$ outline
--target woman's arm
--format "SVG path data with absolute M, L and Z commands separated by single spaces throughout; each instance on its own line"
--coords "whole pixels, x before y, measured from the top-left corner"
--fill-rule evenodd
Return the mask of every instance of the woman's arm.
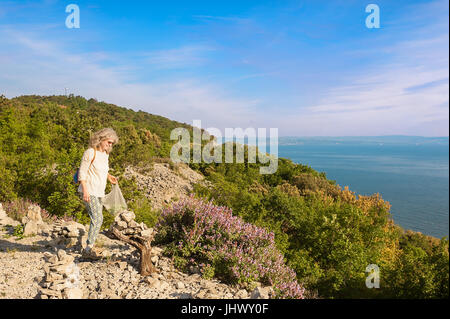
M 79 172 L 79 180 L 82 187 L 83 193 L 83 200 L 87 202 L 91 201 L 90 200 L 89 191 L 88 193 L 86 182 L 87 178 L 88 170 L 93 158 L 94 154 L 93 149 L 89 149 L 84 152 L 81 162 Z
M 89 167 L 90 166 L 93 159 L 94 153 L 93 149 L 89 149 L 85 151 L 82 157 L 82 158 L 79 171 L 79 181 L 85 181 L 88 179 L 87 178 Z
M 90 202 L 90 195 L 87 189 L 86 182 L 87 181 L 84 180 L 80 181 L 81 187 L 82 185 L 83 196 L 83 200 L 87 202 Z

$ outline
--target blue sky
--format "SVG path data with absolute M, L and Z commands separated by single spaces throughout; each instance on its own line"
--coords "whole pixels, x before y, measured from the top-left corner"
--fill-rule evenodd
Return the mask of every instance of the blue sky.
M 395 135 L 448 136 L 449 123 L 448 36 L 448 22 L 449 10 L 447 1 L 351 1 L 74 1 L 2 1 L 0 5 L 0 93 L 10 97 L 26 94 L 57 95 L 68 91 L 74 94 L 160 115 L 190 124 L 196 119 L 202 120 L 202 128 L 215 127 L 223 131 L 225 127 L 278 128 L 279 136 L 358 136 Z M 368 29 L 364 23 L 368 14 L 364 10 L 370 2 L 380 7 L 380 29 Z M 78 4 L 80 11 L 80 29 L 68 29 L 65 25 L 67 4 Z

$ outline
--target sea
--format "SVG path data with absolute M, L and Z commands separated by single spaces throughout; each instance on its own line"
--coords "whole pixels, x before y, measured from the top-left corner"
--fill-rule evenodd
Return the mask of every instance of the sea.
M 406 229 L 416 231 L 439 238 L 448 237 L 449 233 L 449 137 L 396 136 L 301 137 L 294 137 L 284 136 L 277 139 L 267 139 L 265 143 L 258 140 L 259 146 L 265 146 L 265 152 L 274 154 L 276 150 L 279 156 L 310 167 L 320 172 L 324 172 L 327 178 L 334 181 L 343 188 L 346 186 L 357 195 L 369 195 L 378 193 L 391 204 L 391 215 L 395 223 Z M 254 144 L 245 139 L 233 138 L 236 142 L 246 144 Z M 271 148 L 275 143 L 279 146 Z M 225 138 L 221 141 L 231 141 Z

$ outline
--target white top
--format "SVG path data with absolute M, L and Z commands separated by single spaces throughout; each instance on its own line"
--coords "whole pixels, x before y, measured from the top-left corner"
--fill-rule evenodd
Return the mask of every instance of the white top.
M 86 181 L 87 191 L 88 189 L 89 194 L 98 197 L 104 197 L 105 193 L 108 171 L 109 171 L 109 167 L 108 160 L 110 155 L 105 152 L 95 151 L 95 159 L 92 163 L 92 159 L 94 158 L 94 148 L 89 148 L 84 152 L 79 170 L 79 174 L 78 181 Z M 82 193 L 83 191 L 81 184 L 79 185 L 78 192 Z

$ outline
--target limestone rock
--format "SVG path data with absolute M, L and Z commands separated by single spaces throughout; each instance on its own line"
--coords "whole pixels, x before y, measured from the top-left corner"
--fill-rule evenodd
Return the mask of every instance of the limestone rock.
M 17 221 L 8 216 L 1 203 L 0 204 L 0 225 L 10 225 L 14 227 L 21 224 Z
M 83 297 L 83 290 L 77 287 L 73 287 L 75 288 L 70 288 L 65 290 L 63 295 L 65 299 L 82 299 Z
M 120 215 L 122 219 L 123 220 L 128 223 L 136 217 L 134 213 L 135 212 L 129 211 L 123 211 Z
M 128 226 L 126 222 L 121 220 L 120 220 L 116 223 L 118 230 L 122 230 L 127 228 Z
M 151 228 L 147 228 L 149 229 L 143 230 L 140 232 L 140 235 L 143 237 L 151 237 L 153 233 L 153 229 Z
M 23 235 L 25 236 L 36 235 L 39 231 L 39 227 L 37 223 L 33 220 L 28 220 L 24 225 Z
M 53 224 L 50 231 L 48 231 L 52 239 L 46 245 L 55 247 L 62 246 L 68 248 L 73 247 L 81 249 L 84 236 L 87 236 L 87 232 L 84 225 L 78 223 L 74 221 L 58 221 Z M 41 228 L 41 232 L 43 232 L 42 227 Z
M 179 289 L 184 289 L 185 287 L 184 283 L 180 281 L 176 283 L 176 288 Z
M 8 217 L 5 211 L 4 211 L 2 203 L 0 203 L 0 220 L 2 220 L 6 218 L 7 217 Z
M 67 232 L 67 237 L 79 237 L 80 235 L 82 236 L 86 233 L 84 225 L 78 223 L 74 221 L 67 221 L 63 226 L 63 231 L 66 230 Z
M 170 286 L 167 282 L 163 281 L 160 285 L 160 289 L 163 291 L 168 289 Z
M 146 282 L 148 283 L 150 287 L 157 289 L 159 289 L 161 287 L 161 283 L 160 280 L 150 277 L 146 277 L 145 283 Z
M 78 266 L 74 262 L 75 257 L 68 254 L 65 250 L 59 249 L 56 255 L 47 252 L 44 256 L 47 262 L 44 266 L 45 277 L 40 290 L 42 300 L 43 299 L 55 298 L 58 299 L 81 299 L 83 296 L 83 292 L 80 283 L 80 275 Z
M 44 235 L 49 235 L 51 232 L 51 227 L 42 220 L 41 209 L 38 205 L 33 204 L 28 207 L 26 216 L 23 217 L 21 221 L 23 225 L 24 231 L 24 236 L 37 235 L 41 234 Z
M 269 299 L 274 296 L 274 291 L 272 287 L 268 286 L 269 287 L 256 287 L 252 292 L 250 298 L 253 299 Z
M 248 292 L 244 289 L 242 289 L 238 291 L 235 296 L 240 299 L 243 299 L 248 298 Z
M 29 220 L 35 221 L 38 225 L 39 224 L 43 222 L 41 214 L 41 208 L 37 205 L 36 205 L 33 204 L 28 207 L 26 218 Z

